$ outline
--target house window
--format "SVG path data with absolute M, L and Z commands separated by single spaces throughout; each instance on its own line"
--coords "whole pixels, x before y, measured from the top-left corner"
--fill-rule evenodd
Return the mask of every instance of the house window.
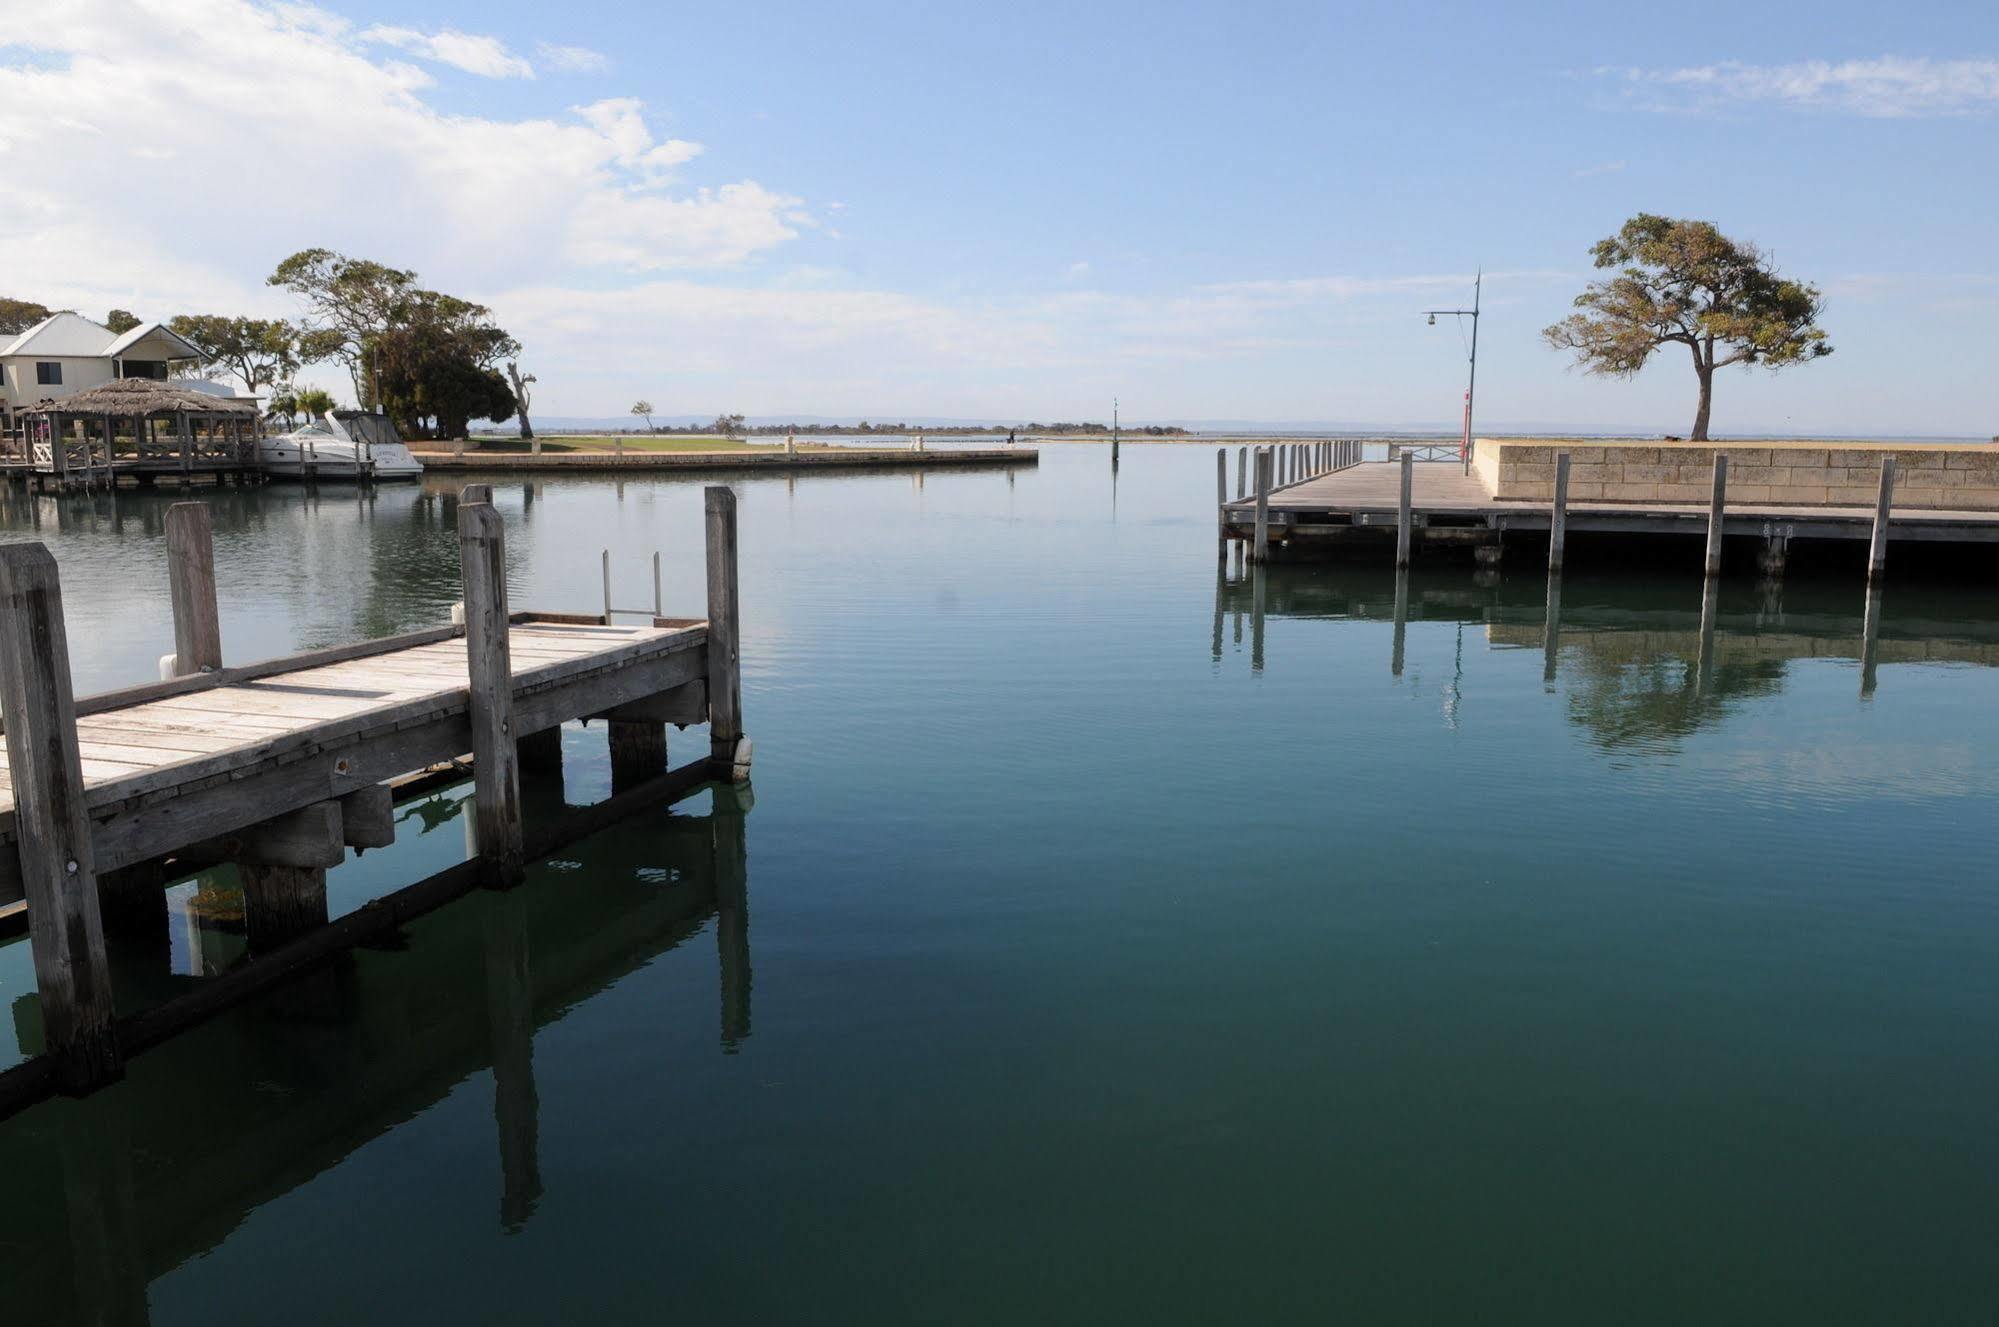
M 38 385 L 62 385 L 62 365 L 58 362 L 36 362 L 36 380 Z

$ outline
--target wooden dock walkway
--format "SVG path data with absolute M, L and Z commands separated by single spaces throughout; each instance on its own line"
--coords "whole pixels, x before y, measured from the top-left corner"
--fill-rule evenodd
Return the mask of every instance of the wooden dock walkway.
M 1764 572 L 1781 574 L 1789 544 L 1794 539 L 1868 541 L 1870 573 L 1881 570 L 1889 542 L 1999 545 L 1999 512 L 1894 506 L 1892 461 L 1882 467 L 1878 500 L 1873 506 L 1801 506 L 1726 499 L 1726 457 L 1718 464 L 1710 503 L 1568 501 L 1564 479 L 1557 501 L 1540 503 L 1496 498 L 1486 482 L 1453 460 L 1368 461 L 1334 443 L 1244 450 L 1236 456 L 1232 494 L 1228 451 L 1217 453 L 1220 538 L 1248 542 L 1252 560 L 1393 549 L 1400 566 L 1424 548 L 1471 547 L 1483 562 L 1498 562 L 1509 534 L 1531 535 L 1549 546 L 1552 569 L 1559 570 L 1567 534 L 1680 535 L 1707 540 L 1710 573 L 1719 569 L 1723 540 L 1759 540 Z
M 175 637 L 172 679 L 75 700 L 55 560 L 38 542 L 0 546 L 0 707 L 6 743 L 0 766 L 0 910 L 26 906 L 48 1052 L 0 1075 L 0 1115 L 51 1089 L 84 1092 L 119 1075 L 124 1057 L 366 934 L 480 884 L 503 889 L 520 880 L 525 861 L 630 811 L 682 798 L 706 781 L 746 782 L 751 750 L 741 731 L 734 494 L 724 487 L 707 490 L 707 616 L 622 623 L 604 615 L 508 611 L 502 524 L 485 485 L 469 486 L 457 507 L 465 598 L 454 625 L 238 666 L 223 666 L 206 505 L 186 502 L 170 509 L 167 532 Z M 254 962 L 158 1009 L 116 1017 L 104 932 L 164 927 L 166 884 L 222 861 L 235 864 L 242 879 Z M 470 755 L 476 854 L 471 861 L 328 924 L 325 872 L 356 850 L 393 842 L 393 783 Z M 563 722 L 606 719 L 614 797 L 557 825 L 526 825 L 521 774 L 560 769 Z M 669 770 L 665 726 L 710 725 L 706 757 Z

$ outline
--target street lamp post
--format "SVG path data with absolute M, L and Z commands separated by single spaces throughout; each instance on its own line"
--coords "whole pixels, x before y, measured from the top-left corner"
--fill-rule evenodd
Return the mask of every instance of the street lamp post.
M 1465 401 L 1461 462 L 1465 473 L 1469 472 L 1471 456 L 1473 412 L 1476 378 L 1476 361 L 1482 287 L 1482 267 L 1475 277 L 1474 304 L 1471 309 L 1442 309 L 1425 311 L 1430 325 L 1434 326 L 1438 315 L 1469 317 L 1472 321 L 1469 356 L 1470 366 Z

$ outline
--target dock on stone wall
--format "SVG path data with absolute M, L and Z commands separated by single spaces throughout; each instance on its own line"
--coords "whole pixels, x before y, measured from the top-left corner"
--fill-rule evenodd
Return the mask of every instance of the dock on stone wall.
M 41 543 L 0 545 L 0 705 L 6 747 L 0 769 L 0 911 L 26 909 L 46 1051 L 0 1074 L 0 1116 L 54 1090 L 81 1094 L 118 1077 L 128 1057 L 327 956 L 480 885 L 505 890 L 522 879 L 524 863 L 632 813 L 677 802 L 711 781 L 746 783 L 751 755 L 740 706 L 736 502 L 727 487 L 706 490 L 706 616 L 614 623 L 612 615 L 513 610 L 507 596 L 503 523 L 485 485 L 469 486 L 457 506 L 464 595 L 460 624 L 248 664 L 226 664 L 219 630 L 208 509 L 198 502 L 174 505 L 166 525 L 175 638 L 171 680 L 75 699 L 57 564 Z M 118 1014 L 105 933 L 166 927 L 165 885 L 218 863 L 234 863 L 242 879 L 252 960 L 152 1009 Z M 459 779 L 469 756 L 476 854 L 469 860 L 329 922 L 325 874 L 351 848 L 385 847 L 395 835 L 391 804 L 413 777 L 444 765 Z M 522 778 L 560 767 L 564 721 L 606 719 L 614 784 L 610 800 L 539 823 L 524 811 Z M 708 752 L 670 770 L 665 727 L 708 724 Z
M 1230 541 L 1246 546 L 1249 562 L 1373 553 L 1394 556 L 1396 565 L 1450 550 L 1470 550 L 1481 564 L 1498 565 L 1511 543 L 1546 550 L 1550 571 L 1561 570 L 1570 534 L 1637 537 L 1679 536 L 1703 548 L 1705 573 L 1720 574 L 1731 549 L 1753 548 L 1764 576 L 1782 576 L 1793 540 L 1840 541 L 1864 545 L 1868 577 L 1882 575 L 1895 545 L 1999 545 L 1999 446 L 1974 444 L 1788 443 L 1752 444 L 1646 444 L 1479 439 L 1470 458 L 1419 459 L 1411 448 L 1387 461 L 1364 459 L 1360 447 L 1336 442 L 1242 448 L 1235 457 L 1232 495 L 1228 449 L 1217 453 L 1219 534 L 1224 557 Z

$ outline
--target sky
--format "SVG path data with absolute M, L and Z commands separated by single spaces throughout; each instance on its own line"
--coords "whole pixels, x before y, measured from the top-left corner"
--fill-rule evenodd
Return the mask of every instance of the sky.
M 1576 4 L 792 3 L 681 4 L 440 0 L 8 0 L 0 49 L 0 293 L 86 312 L 300 314 L 264 277 L 291 251 L 318 245 L 416 270 L 427 285 L 484 302 L 523 344 L 538 417 L 617 415 L 642 396 L 662 415 L 1103 419 L 1216 420 L 1425 427 L 1457 420 L 1467 367 L 1462 327 L 1421 311 L 1469 305 L 1474 271 L 1485 271 L 1477 404 L 1481 428 L 1686 432 L 1695 384 L 1686 357 L 1663 354 L 1635 379 L 1591 379 L 1538 339 L 1593 274 L 1587 249 L 1637 211 L 1709 219 L 1823 290 L 1833 357 L 1781 373 L 1730 369 L 1716 382 L 1715 432 L 1998 435 L 1999 6 L 1918 1 L 1677 12 Z

